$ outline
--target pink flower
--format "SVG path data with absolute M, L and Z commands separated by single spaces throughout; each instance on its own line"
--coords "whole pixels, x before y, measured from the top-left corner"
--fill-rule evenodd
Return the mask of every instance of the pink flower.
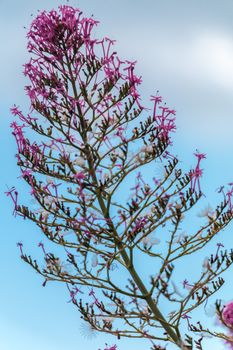
M 191 187 L 192 191 L 194 191 L 196 190 L 196 186 L 198 187 L 198 191 L 201 193 L 200 183 L 200 179 L 203 173 L 203 171 L 200 167 L 200 164 L 201 160 L 206 158 L 206 155 L 202 153 L 197 152 L 193 154 L 198 158 L 197 164 L 194 170 L 191 171 Z
M 229 339 L 233 340 L 232 338 L 233 332 L 233 300 L 226 305 L 225 306 L 223 310 L 222 317 L 223 320 L 226 325 L 230 327 L 228 335 Z M 233 342 L 231 341 L 226 340 L 225 343 L 230 347 L 228 348 L 233 349 Z
M 19 247 L 21 255 L 22 257 L 23 255 L 23 246 L 22 242 L 18 242 L 17 245 L 17 247 Z
M 105 346 L 104 350 L 117 350 L 117 346 L 115 345 L 113 345 L 109 347 L 108 344 L 105 344 L 106 348 Z M 99 350 L 100 350 L 100 349 L 99 348 Z
M 232 202 L 233 188 L 232 183 L 231 185 L 232 186 L 231 188 L 226 194 L 226 196 L 228 204 L 229 210 L 232 211 L 233 206 Z
M 78 172 L 80 173 L 76 173 L 74 176 L 75 179 L 79 181 L 84 179 L 85 178 L 85 174 L 82 172 Z
M 17 116 L 15 115 L 20 115 L 21 111 L 19 110 L 19 106 L 18 108 L 15 104 L 10 110 L 10 112 L 13 114 L 11 115 Z
M 233 327 L 233 301 L 229 303 L 224 307 L 224 309 L 222 315 L 224 321 L 228 326 Z
M 12 187 L 12 188 L 4 193 L 8 196 L 10 196 L 10 197 L 14 204 L 14 208 L 13 215 L 16 215 L 17 208 L 18 204 L 17 203 L 18 197 L 18 193 L 15 188 L 16 187 Z
M 155 120 L 156 120 L 157 112 L 156 114 L 157 110 L 157 105 L 162 102 L 162 97 L 160 96 L 154 96 L 152 95 L 150 100 L 154 102 L 153 118 Z

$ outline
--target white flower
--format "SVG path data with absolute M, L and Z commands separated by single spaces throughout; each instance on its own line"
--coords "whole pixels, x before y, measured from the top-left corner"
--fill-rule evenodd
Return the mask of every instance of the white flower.
M 153 148 L 152 145 L 146 145 L 148 146 L 143 146 L 140 151 L 141 152 L 148 153 L 152 153 L 153 152 Z
M 140 311 L 145 315 L 149 315 L 150 313 L 148 307 L 148 305 L 143 301 L 141 302 L 139 302 Z
M 209 204 L 207 206 L 200 211 L 197 215 L 199 217 L 206 217 L 208 218 L 215 219 L 216 215 L 215 211 L 212 208 Z
M 80 327 L 80 331 L 82 336 L 87 339 L 92 339 L 96 337 L 97 335 L 97 333 L 95 329 L 87 322 L 83 323 L 81 323 Z
M 42 208 L 39 209 L 35 211 L 35 213 L 41 214 L 44 219 L 47 219 L 49 217 L 50 213 L 44 209 Z
M 68 121 L 68 117 L 64 114 L 62 114 L 61 118 L 60 116 L 61 121 L 66 122 Z
M 186 236 L 187 237 L 189 236 L 184 232 L 180 234 L 176 236 L 175 235 L 174 243 L 180 243 L 185 240 Z
M 159 165 L 158 163 L 153 171 L 154 177 L 155 175 L 156 180 L 161 181 L 166 175 L 166 171 L 163 165 L 159 163 Z
M 49 196 L 48 196 L 44 198 L 44 204 L 49 205 L 53 204 L 55 201 L 55 199 L 53 197 Z
M 210 265 L 209 263 L 209 259 L 210 258 L 206 257 L 205 258 L 203 261 L 203 262 L 202 266 L 204 270 L 208 269 Z
M 115 115 L 109 118 L 109 125 L 113 125 L 118 122 L 118 119 Z
M 108 318 L 104 317 L 103 319 L 107 322 L 112 323 L 114 322 L 114 318 L 112 317 L 106 317 Z
M 44 211 L 41 212 L 43 218 L 46 219 L 49 217 L 50 213 L 44 210 Z
M 73 162 L 74 165 L 77 165 L 81 167 L 85 167 L 85 163 L 86 163 L 84 158 L 82 157 L 77 157 Z
M 145 246 L 152 246 L 156 245 L 160 243 L 160 240 L 157 238 L 153 236 L 147 235 L 149 236 L 143 237 L 142 241 Z

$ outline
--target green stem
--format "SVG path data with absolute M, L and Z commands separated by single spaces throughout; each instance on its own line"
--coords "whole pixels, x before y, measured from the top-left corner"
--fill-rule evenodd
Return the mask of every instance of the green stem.
M 154 302 L 150 294 L 136 271 L 134 267 L 131 263 L 129 258 L 121 242 L 113 224 L 106 209 L 105 204 L 101 195 L 97 195 L 98 200 L 102 211 L 104 216 L 107 220 L 108 224 L 114 235 L 115 241 L 117 245 L 122 258 L 131 276 L 139 289 L 144 296 L 147 303 L 157 320 L 163 327 L 167 333 L 177 346 L 182 347 L 182 341 L 172 328 L 166 321 L 164 317 Z
M 141 292 L 144 296 L 147 303 L 157 320 L 159 322 L 170 337 L 173 342 L 180 348 L 185 349 L 182 341 L 173 329 L 171 325 L 167 323 L 164 317 L 156 305 L 141 279 L 135 269 L 120 239 L 112 221 L 111 220 L 108 209 L 105 205 L 104 201 L 102 197 L 100 189 L 98 189 L 98 180 L 95 173 L 94 162 L 90 148 L 87 142 L 84 120 L 82 118 L 81 111 L 79 111 L 80 115 L 80 122 L 82 126 L 83 135 L 83 140 L 86 147 L 86 151 L 87 159 L 89 166 L 91 176 L 97 188 L 97 193 L 96 191 L 98 201 L 103 214 L 113 234 L 114 241 L 117 246 L 125 265 L 134 281 Z M 69 73 L 71 76 L 72 86 L 75 98 L 78 99 L 78 96 L 75 82 L 72 73 L 71 67 L 68 58 L 66 56 Z

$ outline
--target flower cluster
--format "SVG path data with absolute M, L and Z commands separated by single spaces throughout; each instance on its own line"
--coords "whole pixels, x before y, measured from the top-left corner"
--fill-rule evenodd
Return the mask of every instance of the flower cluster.
M 222 313 L 222 320 L 223 324 L 227 327 L 228 330 L 229 340 L 226 340 L 226 344 L 228 345 L 230 349 L 233 349 L 233 302 L 230 302 L 225 305 L 225 306 Z M 230 340 L 231 338 L 231 342 Z
M 222 314 L 224 322 L 228 325 L 228 326 L 233 327 L 233 302 L 229 302 L 231 303 L 228 303 L 225 307 L 223 311 L 223 314 Z

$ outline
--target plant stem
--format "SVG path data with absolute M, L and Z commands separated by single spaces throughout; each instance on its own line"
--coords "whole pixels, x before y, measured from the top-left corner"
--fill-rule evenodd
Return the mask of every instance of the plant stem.
M 89 145 L 87 141 L 84 125 L 81 114 L 80 110 L 80 122 L 83 128 L 83 134 L 82 136 L 86 151 L 87 159 L 91 176 L 97 188 L 96 193 L 99 204 L 102 212 L 113 234 L 115 242 L 117 246 L 123 260 L 131 276 L 139 289 L 144 296 L 147 303 L 157 320 L 159 322 L 170 337 L 173 342 L 181 349 L 186 350 L 180 337 L 176 334 L 171 325 L 169 325 L 153 300 L 150 294 L 136 271 L 124 247 L 112 221 L 109 214 L 109 208 L 106 207 L 99 188 L 98 184 L 98 180 L 95 172 L 93 156 Z M 71 68 L 70 63 L 66 55 L 69 72 L 71 76 L 72 86 L 75 99 L 78 99 L 77 91 Z

